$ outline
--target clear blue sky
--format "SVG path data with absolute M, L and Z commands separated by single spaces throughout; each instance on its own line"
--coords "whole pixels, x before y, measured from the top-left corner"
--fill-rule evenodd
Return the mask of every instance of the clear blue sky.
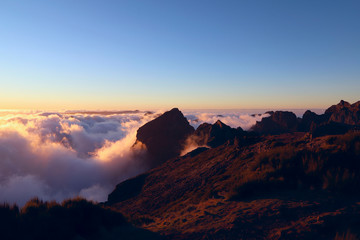
M 169 1 L 131 0 L 127 1 L 45 0 L 30 1 L 1 0 L 0 8 L 0 109 L 34 108 L 38 109 L 148 109 L 177 107 L 184 108 L 323 108 L 342 99 L 352 102 L 360 100 L 360 1 L 299 0 L 198 1 Z

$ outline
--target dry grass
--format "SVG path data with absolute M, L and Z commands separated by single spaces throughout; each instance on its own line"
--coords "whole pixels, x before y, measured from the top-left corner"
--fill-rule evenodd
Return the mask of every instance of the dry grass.
M 237 183 L 231 195 L 232 199 L 248 197 L 266 191 L 289 189 L 319 189 L 344 192 L 359 192 L 360 188 L 360 133 L 349 133 L 341 136 L 333 137 L 323 142 L 322 145 L 315 149 L 295 144 L 289 144 L 285 146 L 277 147 L 257 155 L 252 163 L 252 167 L 243 172 L 241 178 Z

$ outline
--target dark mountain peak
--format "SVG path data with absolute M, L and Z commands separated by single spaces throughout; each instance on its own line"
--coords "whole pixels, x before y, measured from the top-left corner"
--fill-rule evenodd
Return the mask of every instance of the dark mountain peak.
M 350 103 L 343 100 L 341 100 L 338 105 L 345 107 L 350 107 Z
M 300 122 L 298 130 L 304 132 L 308 132 L 317 126 L 321 124 L 327 123 L 329 121 L 329 117 L 331 117 L 327 114 L 323 114 L 319 115 L 309 110 L 307 110 L 304 114 Z
M 339 112 L 341 110 L 345 108 L 349 108 L 351 107 L 350 103 L 343 100 L 341 100 L 338 104 L 334 105 L 333 105 L 330 107 L 325 111 L 325 114 L 330 114 L 330 115 L 335 112 Z
M 273 119 L 285 120 L 287 121 L 289 119 L 293 119 L 291 118 L 295 119 L 296 117 L 296 116 L 293 112 L 287 111 L 275 111 L 272 115 Z
M 169 111 L 165 112 L 167 114 L 182 114 L 182 112 L 177 108 L 173 108 Z
M 137 141 L 142 142 L 146 146 L 151 159 L 150 167 L 155 166 L 171 158 L 178 156 L 187 137 L 194 132 L 194 128 L 192 127 L 179 109 L 174 108 L 171 110 L 166 112 L 157 118 L 147 123 L 138 129 L 137 134 Z
M 269 111 L 265 112 L 265 114 L 273 115 L 274 113 L 274 111 Z
M 319 115 L 308 110 L 304 113 L 303 117 L 300 122 L 299 131 L 311 131 L 313 134 L 313 136 L 321 136 L 326 135 L 341 134 L 347 131 L 347 130 L 356 128 L 357 125 L 360 125 L 360 101 L 353 104 L 342 100 L 337 104 L 333 105 L 326 110 L 324 114 Z
M 318 118 L 320 118 L 324 115 L 322 114 L 316 114 L 316 113 L 309 110 L 308 110 L 304 113 L 303 118 L 303 120 L 309 120 L 307 119 L 316 120 Z
M 301 118 L 298 130 L 300 131 L 307 132 L 311 130 L 311 128 L 317 125 L 328 122 L 329 116 L 330 115 L 325 114 L 319 115 L 309 110 L 307 110 L 303 115 L 302 120 Z
M 297 125 L 298 123 L 296 115 L 292 112 L 286 111 L 275 111 L 271 116 L 264 118 L 260 121 L 256 122 L 256 123 L 252 128 L 253 131 L 263 134 L 276 134 L 295 131 L 297 129 Z
M 221 128 L 228 127 L 230 127 L 219 120 L 217 120 L 214 124 L 213 126 L 217 126 Z
M 357 102 L 351 105 L 351 104 L 345 101 L 341 100 L 339 104 L 335 105 L 332 106 L 325 111 L 325 114 L 327 114 L 331 117 L 329 117 L 329 121 L 347 124 L 350 125 L 360 125 L 360 102 Z
M 174 108 L 169 111 L 165 112 L 164 114 L 159 117 L 162 120 L 176 120 L 174 121 L 178 120 L 187 121 L 187 120 L 182 113 L 178 108 Z
M 213 148 L 219 146 L 223 144 L 227 141 L 229 140 L 233 140 L 236 136 L 242 133 L 243 131 L 241 128 L 237 129 L 232 128 L 219 120 L 217 120 L 214 124 L 204 123 L 199 126 L 196 130 L 193 135 L 197 142 L 199 146 L 206 145 Z
M 306 110 L 304 114 L 303 113 L 303 118 L 308 116 L 312 116 L 317 115 L 316 113 L 311 111 L 312 110 Z

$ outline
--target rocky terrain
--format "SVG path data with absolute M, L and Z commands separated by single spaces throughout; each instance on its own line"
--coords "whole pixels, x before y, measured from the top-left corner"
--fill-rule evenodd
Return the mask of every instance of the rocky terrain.
M 256 124 L 249 132 L 231 128 L 218 120 L 215 124 L 202 124 L 193 132 L 187 133 L 200 147 L 185 155 L 171 158 L 152 170 L 135 178 L 120 183 L 110 195 L 106 206 L 125 215 L 128 220 L 138 226 L 160 234 L 169 239 L 357 239 L 360 233 L 360 134 L 357 130 L 359 123 L 358 118 L 359 104 L 349 104 L 342 101 L 337 105 L 331 106 L 322 116 L 308 111 L 301 118 L 297 118 L 294 113 L 277 111 Z M 164 118 L 162 126 L 172 123 Z

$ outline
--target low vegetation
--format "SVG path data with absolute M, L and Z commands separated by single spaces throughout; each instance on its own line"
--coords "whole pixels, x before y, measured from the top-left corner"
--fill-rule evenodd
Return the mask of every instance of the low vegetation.
M 310 145 L 293 143 L 285 146 L 275 147 L 254 157 L 253 166 L 242 173 L 242 177 L 235 187 L 233 192 L 232 199 L 239 199 L 253 196 L 260 193 L 272 191 L 296 189 L 307 189 L 326 190 L 352 194 L 360 192 L 360 133 L 349 133 L 344 135 L 328 137 L 319 147 L 312 148 Z

